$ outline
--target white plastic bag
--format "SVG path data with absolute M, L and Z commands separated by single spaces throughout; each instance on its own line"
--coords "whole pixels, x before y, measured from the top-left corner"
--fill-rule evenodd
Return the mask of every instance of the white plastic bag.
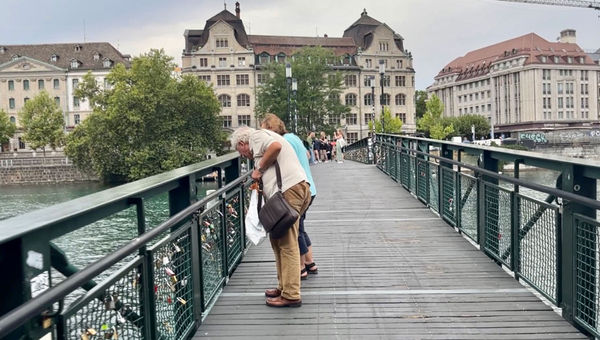
M 246 215 L 245 220 L 246 235 L 254 245 L 258 245 L 262 239 L 266 237 L 266 233 L 259 219 L 257 208 L 258 204 L 258 195 L 257 190 L 252 190 L 251 194 L 249 207 Z

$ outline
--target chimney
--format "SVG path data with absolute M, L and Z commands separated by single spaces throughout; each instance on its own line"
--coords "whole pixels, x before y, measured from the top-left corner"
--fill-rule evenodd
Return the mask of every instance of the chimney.
M 236 16 L 239 20 L 240 17 L 240 6 L 239 2 L 236 2 L 235 4 L 235 8 Z
M 326 34 L 324 34 L 324 38 L 328 38 L 328 35 Z
M 576 42 L 576 30 L 572 29 L 565 29 L 560 32 L 560 37 L 559 41 L 562 43 L 571 43 L 575 44 Z

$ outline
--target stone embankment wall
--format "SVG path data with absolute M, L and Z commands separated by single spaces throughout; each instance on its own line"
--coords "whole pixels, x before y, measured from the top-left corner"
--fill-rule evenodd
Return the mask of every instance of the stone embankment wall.
M 98 180 L 98 178 L 85 173 L 81 171 L 72 165 L 35 165 L 33 166 L 5 167 L 0 167 L 0 185 L 13 184 L 32 184 L 49 183 L 72 182 Z
M 600 159 L 600 130 L 596 129 L 564 129 L 566 130 L 538 131 L 522 132 L 518 133 L 518 139 L 520 143 L 526 146 L 533 151 L 547 154 L 588 159 Z

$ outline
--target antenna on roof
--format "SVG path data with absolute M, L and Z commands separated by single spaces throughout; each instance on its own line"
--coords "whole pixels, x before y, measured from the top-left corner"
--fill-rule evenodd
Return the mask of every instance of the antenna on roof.
M 224 8 L 226 11 L 226 2 L 224 0 Z
M 86 30 L 85 19 L 83 19 L 83 40 L 85 44 L 86 41 Z

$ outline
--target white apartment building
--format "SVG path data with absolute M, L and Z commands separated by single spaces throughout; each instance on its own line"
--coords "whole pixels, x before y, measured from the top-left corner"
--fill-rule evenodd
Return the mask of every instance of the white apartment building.
M 495 133 L 507 133 L 532 129 L 588 125 L 597 121 L 599 116 L 599 95 L 600 67 L 576 43 L 575 30 L 568 29 L 561 32 L 560 42 L 549 42 L 536 34 L 532 33 L 469 52 L 463 56 L 455 59 L 443 68 L 437 75 L 433 84 L 427 88 L 428 93 L 437 95 L 444 102 L 444 116 L 459 116 L 465 114 L 479 114 L 488 118 L 495 128 Z
M 321 46 L 332 50 L 339 59 L 332 67 L 344 73 L 344 88 L 340 100 L 352 109 L 338 124 L 346 130 L 348 142 L 352 142 L 368 135 L 368 124 L 373 114 L 378 118 L 381 113 L 380 97 L 381 93 L 379 63 L 386 63 L 383 94 L 385 105 L 404 122 L 403 128 L 408 132 L 415 132 L 414 72 L 411 54 L 404 49 L 403 38 L 388 26 L 368 16 L 366 11 L 362 12 L 361 17 L 345 30 L 342 37 L 306 37 L 263 35 L 247 35 L 240 14 L 240 4 L 236 2 L 236 15 L 224 10 L 207 20 L 203 30 L 185 30 L 185 47 L 182 57 L 182 73 L 193 74 L 212 84 L 222 107 L 223 128 L 233 129 L 241 125 L 257 126 L 254 113 L 257 88 L 268 76 L 260 71 L 265 64 L 274 62 L 283 63 L 303 46 Z M 374 99 L 369 81 L 370 77 L 375 77 Z
M 85 119 L 92 112 L 88 102 L 81 100 L 74 95 L 74 90 L 85 74 L 91 72 L 101 86 L 108 86 L 105 78 L 115 64 L 121 63 L 129 67 L 130 57 L 122 54 L 109 43 L 66 43 L 64 44 L 15 45 L 0 45 L 0 108 L 8 113 L 9 119 L 19 127 L 19 120 L 18 113 L 23 107 L 26 101 L 33 98 L 42 90 L 47 91 L 59 106 L 63 112 L 67 129 L 71 129 Z M 21 141 L 19 131 L 4 148 L 12 151 L 25 149 L 26 145 Z

